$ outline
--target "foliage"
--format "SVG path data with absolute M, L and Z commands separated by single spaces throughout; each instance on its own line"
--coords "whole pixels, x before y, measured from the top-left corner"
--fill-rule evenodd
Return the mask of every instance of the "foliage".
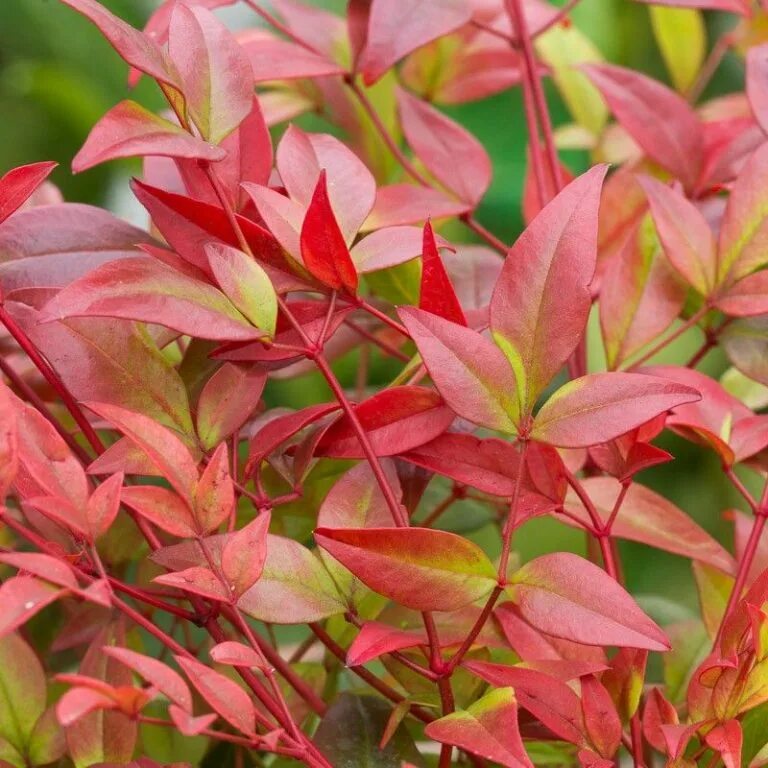
M 579 765 L 760 766 L 768 762 L 768 539 L 768 419 L 765 396 L 768 301 L 768 44 L 762 43 L 767 12 L 741 0 L 652 5 L 650 19 L 672 85 L 607 61 L 560 8 L 521 0 L 349 0 L 345 18 L 293 0 L 243 1 L 260 24 L 233 33 L 213 12 L 237 0 L 165 0 L 141 32 L 95 0 L 60 0 L 95 25 L 130 69 L 129 84 L 154 82 L 167 106 L 161 111 L 124 99 L 99 119 L 72 162 L 75 173 L 122 158 L 142 158 L 143 170 L 130 187 L 152 222 L 145 232 L 96 207 L 62 201 L 46 161 L 13 168 L 0 181 L 0 497 L 3 528 L 0 633 L 0 766 L 132 765 L 485 766 Z M 479 223 L 477 210 L 497 172 L 482 142 L 449 114 L 450 106 L 522 90 L 528 136 L 522 232 L 511 247 Z M 727 510 L 735 535 L 732 553 L 648 481 L 675 456 L 654 443 L 666 430 L 714 457 L 748 511 Z M 623 579 L 620 539 L 663 551 L 690 560 L 702 610 L 694 617 L 631 594 Z M 546 553 L 522 563 L 517 549 L 533 520 L 546 518 L 584 536 L 587 558 L 544 542 Z M 723 56 L 731 49 L 746 60 L 744 90 L 700 102 Z M 573 121 L 553 129 L 543 85 L 550 76 Z M 310 375 L 318 388 L 294 408 L 276 406 L 280 394 Z M 733 365 L 721 382 L 698 368 L 717 347 Z M 326 118 L 334 133 L 307 132 L 291 121 L 312 111 Z M 706 20 L 714 13 L 733 25 L 706 52 Z M 588 152 L 589 169 L 577 174 L 561 162 L 560 150 Z M 701 339 L 693 358 L 675 358 L 674 342 L 683 334 Z M 589 345 L 589 326 L 599 327 L 600 351 Z M 340 375 L 350 363 L 358 369 L 353 384 Z

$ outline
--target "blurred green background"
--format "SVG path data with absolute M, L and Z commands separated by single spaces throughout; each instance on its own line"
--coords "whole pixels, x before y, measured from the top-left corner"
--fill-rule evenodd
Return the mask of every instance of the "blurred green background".
M 56 0 L 0 0 L 0 171 L 29 162 L 52 158 L 61 164 L 52 178 L 68 200 L 104 204 L 118 214 L 141 222 L 144 216 L 127 191 L 127 177 L 139 167 L 130 163 L 112 163 L 73 178 L 68 165 L 96 119 L 126 95 L 127 68 L 90 24 Z M 450 113 L 478 136 L 494 159 L 495 181 L 479 212 L 480 221 L 509 242 L 521 229 L 520 200 L 524 170 L 525 128 L 519 91 L 451 109 Z M 730 544 L 730 527 L 720 518 L 723 511 L 739 501 L 724 481 L 714 457 L 671 436 L 662 442 L 678 458 L 673 464 L 648 472 L 640 480 L 660 490 L 720 538 Z M 667 77 L 650 27 L 648 7 L 628 0 L 583 0 L 572 18 L 611 62 L 633 66 L 662 79 Z M 640 545 L 622 544 L 628 584 L 635 593 L 662 595 L 673 603 L 694 608 L 696 601 L 689 565 L 680 558 L 649 551 Z M 516 538 L 524 558 L 557 548 L 583 549 L 583 536 L 550 521 L 534 521 Z M 727 57 L 706 94 L 710 95 L 743 88 L 743 66 L 736 57 Z M 139 27 L 156 4 L 153 0 L 101 0 L 108 8 Z M 293 397 L 317 398 L 317 379 L 305 378 L 292 384 Z M 697 346 L 696 337 L 683 338 L 670 350 L 669 360 L 686 359 Z M 255 16 L 246 9 L 226 9 L 224 16 L 236 26 L 256 23 Z M 135 97 L 149 106 L 160 106 L 156 91 L 144 81 Z M 704 369 L 717 376 L 725 369 L 725 360 L 717 351 L 708 357 Z M 707 19 L 709 45 L 723 29 L 724 18 L 716 15 Z M 565 110 L 551 88 L 548 93 L 556 124 L 566 119 Z M 678 618 L 681 609 L 656 603 L 655 613 L 663 620 Z M 474 511 L 458 505 L 448 518 L 458 525 Z M 587 158 L 574 154 L 565 158 L 575 172 L 583 170 Z M 314 2 L 339 9 L 344 2 Z

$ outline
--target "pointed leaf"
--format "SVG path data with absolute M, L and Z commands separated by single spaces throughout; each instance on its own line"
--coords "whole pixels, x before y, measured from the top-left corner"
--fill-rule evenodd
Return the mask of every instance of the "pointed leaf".
M 217 575 L 208 568 L 204 567 L 193 567 L 175 573 L 163 574 L 154 578 L 153 581 L 161 585 L 186 591 L 217 602 L 229 603 L 232 597 Z
M 267 556 L 267 537 L 271 518 L 269 511 L 263 511 L 252 521 L 229 537 L 222 553 L 222 570 L 234 593 L 239 596 L 249 590 L 259 579 L 263 572 Z
M 588 76 L 601 92 L 618 121 L 649 157 L 671 172 L 689 190 L 693 190 L 699 179 L 703 154 L 703 132 L 702 125 L 693 109 L 685 99 L 657 81 L 635 71 L 608 64 L 592 64 L 584 68 Z
M 21 628 L 33 617 L 47 606 L 61 597 L 66 593 L 50 584 L 28 576 L 17 576 L 6 580 L 0 586 L 0 600 L 2 600 L 3 612 L 0 618 L 0 639 Z M 0 736 L 3 736 L 2 729 L 2 719 L 0 715 Z M 0 693 L 0 704 L 3 699 Z
M 419 309 L 401 306 L 398 313 L 416 344 L 427 368 L 441 395 L 457 414 L 481 426 L 514 434 L 519 414 L 515 401 L 517 386 L 514 373 L 501 351 L 491 342 L 475 331 Z
M 660 5 L 652 5 L 649 9 L 654 35 L 673 83 L 677 91 L 685 93 L 694 83 L 706 56 L 706 29 L 702 12 L 697 9 L 673 8 Z M 678 44 L 681 39 L 686 41 L 685 45 Z
M 419 308 L 450 321 L 462 325 L 467 325 L 465 316 L 440 256 L 431 223 L 427 222 L 424 227 L 422 255 L 422 272 L 420 292 Z
M 109 478 L 98 486 L 89 498 L 86 511 L 89 532 L 94 541 L 108 532 L 118 513 L 121 499 L 121 492 L 123 485 L 124 477 L 122 473 L 118 473 Z
M 122 489 L 122 502 L 155 525 L 170 534 L 183 538 L 195 537 L 198 532 L 198 525 L 188 504 L 176 494 L 165 488 L 154 486 L 130 486 Z
M 518 725 L 517 702 L 513 688 L 500 688 L 486 695 L 470 706 L 467 711 L 460 711 L 447 715 L 428 725 L 424 734 L 439 742 L 452 745 L 508 768 L 532 768 L 533 764 L 527 755 L 520 736 Z
M 456 610 L 485 596 L 496 584 L 496 574 L 494 568 L 481 549 L 473 543 L 454 534 L 436 530 L 415 528 L 351 529 L 317 528 L 315 538 L 319 544 L 373 590 L 407 607 L 417 610 L 432 610 L 445 611 Z
M 549 634 L 589 645 L 611 645 L 652 650 L 667 650 L 669 644 L 663 631 L 643 613 L 628 593 L 599 567 L 571 553 L 555 553 L 536 558 L 514 573 L 510 580 L 510 591 L 523 617 L 536 628 Z
M 258 328 L 264 331 L 270 336 L 274 335 L 277 316 L 277 295 L 270 279 L 265 271 L 255 260 L 239 250 L 223 244 L 211 243 L 206 249 L 212 271 L 221 289 L 239 311 Z
M 362 72 L 366 85 L 371 85 L 400 59 L 420 47 L 463 26 L 471 19 L 471 6 L 464 0 L 423 0 L 416 14 L 414 9 L 395 0 L 373 0 L 370 7 L 367 39 L 358 61 L 358 69 Z
M 554 393 L 536 415 L 532 432 L 533 439 L 560 447 L 582 447 L 612 440 L 676 406 L 701 400 L 701 395 L 694 389 L 660 377 L 623 373 L 603 373 L 588 375 L 569 382 Z
M 709 746 L 720 754 L 726 768 L 741 768 L 742 763 L 741 758 L 743 738 L 741 723 L 737 720 L 731 719 L 717 726 L 706 735 L 705 740 Z
M 222 293 L 211 286 L 181 273 L 151 258 L 136 257 L 104 264 L 65 288 L 43 308 L 41 318 L 43 322 L 71 317 L 114 317 L 159 324 L 196 337 L 228 341 L 260 338 L 264 333 L 252 327 Z
M 347 651 L 346 663 L 349 667 L 362 665 L 384 654 L 420 645 L 428 645 L 428 640 L 424 634 L 399 630 L 377 622 L 365 622 Z
M 597 241 L 597 217 L 605 166 L 597 166 L 571 183 L 539 213 L 510 250 L 490 303 L 490 323 L 494 338 L 510 361 L 518 384 L 519 410 L 524 415 L 530 413 L 537 398 L 575 349 L 583 333 L 591 303 L 589 286 L 595 269 Z
M 357 291 L 358 276 L 342 233 L 340 229 L 329 200 L 325 171 L 322 170 L 316 188 L 303 222 L 300 239 L 302 260 L 307 269 L 319 280 L 335 290 L 344 289 L 353 295 Z
M 202 531 L 206 535 L 215 531 L 231 514 L 235 504 L 235 496 L 234 487 L 229 467 L 229 453 L 226 443 L 221 443 L 213 454 L 201 475 L 195 491 L 195 516 Z
M 10 170 L 0 180 L 0 224 L 18 210 L 51 173 L 57 164 L 51 161 L 46 161 L 18 167 Z
M 248 736 L 253 736 L 255 732 L 255 711 L 253 702 L 243 689 L 233 681 L 196 660 L 190 657 L 177 655 L 175 659 L 186 674 L 194 687 L 217 714 L 235 728 Z
M 232 666 L 255 667 L 262 668 L 264 665 L 263 658 L 252 648 L 239 642 L 229 641 L 225 641 L 214 646 L 210 651 L 211 658 L 218 663 Z
M 409 145 L 433 176 L 464 202 L 476 207 L 489 187 L 492 176 L 492 168 L 488 154 L 478 140 L 463 127 L 424 101 L 401 89 L 397 93 L 399 109 L 403 130 Z
M 344 612 L 348 607 L 342 599 L 334 582 L 316 554 L 297 542 L 280 536 L 267 535 L 267 558 L 260 578 L 239 600 L 238 605 L 246 614 L 263 621 L 284 624 L 306 623 L 320 620 Z
M 244 51 L 252 68 L 255 83 L 320 77 L 345 74 L 345 68 L 337 62 L 311 51 L 303 46 L 265 34 L 262 30 L 247 30 L 236 37 Z
M 709 296 L 716 285 L 717 277 L 716 244 L 709 225 L 699 210 L 678 192 L 648 176 L 642 176 L 637 179 L 647 195 L 654 221 L 667 258 L 686 280 L 691 285 L 704 296 Z
M 92 130 L 86 142 L 73 160 L 72 168 L 75 173 L 80 173 L 102 163 L 119 158 L 158 156 L 193 159 L 213 162 L 222 160 L 226 155 L 225 151 L 195 137 L 176 124 L 154 114 L 135 102 L 126 99 L 105 114 Z
M 167 697 L 171 701 L 188 712 L 192 712 L 192 698 L 188 686 L 177 672 L 156 659 L 125 648 L 107 646 L 102 650 L 107 655 L 118 660 L 138 674 Z
M 4 501 L 18 470 L 19 461 L 18 448 L 18 436 L 17 417 L 11 400 L 9 391 L 5 385 L 0 382 L 0 505 Z
M 178 493 L 187 500 L 191 500 L 194 488 L 197 482 L 197 466 L 188 449 L 173 432 L 157 424 L 151 419 L 141 414 L 108 404 L 90 402 L 86 404 L 89 410 L 109 422 L 139 447 L 158 468 Z
M 253 74 L 246 55 L 227 28 L 209 11 L 202 7 L 177 3 L 172 13 L 168 37 L 169 55 L 179 73 L 190 114 L 203 137 L 214 144 L 218 144 L 241 124 L 253 107 Z

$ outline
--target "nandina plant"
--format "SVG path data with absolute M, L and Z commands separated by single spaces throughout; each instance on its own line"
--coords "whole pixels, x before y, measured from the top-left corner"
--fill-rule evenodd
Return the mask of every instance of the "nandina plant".
M 76 173 L 121 157 L 145 158 L 131 189 L 150 216 L 146 232 L 93 207 L 56 201 L 46 162 L 15 168 L 0 179 L 0 343 L 0 484 L 3 582 L 0 588 L 0 765 L 29 766 L 427 766 L 762 766 L 768 761 L 768 416 L 757 412 L 768 403 L 768 48 L 759 44 L 768 16 L 748 0 L 689 0 L 649 8 L 672 85 L 605 61 L 562 8 L 518 0 L 349 0 L 346 19 L 295 0 L 245 1 L 257 26 L 234 34 L 212 12 L 235 0 L 165 0 L 140 32 L 93 0 L 62 0 L 94 23 L 130 67 L 130 81 L 154 79 L 168 104 L 162 115 L 125 100 L 99 120 L 72 163 Z M 494 171 L 484 146 L 442 108 L 522 88 L 528 139 L 522 234 L 509 246 L 475 218 Z M 730 552 L 644 479 L 675 457 L 653 442 L 668 429 L 714 456 L 742 501 Z M 624 585 L 618 540 L 633 541 L 689 559 L 699 590 L 699 618 L 642 609 Z M 555 550 L 521 563 L 515 547 L 541 516 L 582 532 L 588 557 Z M 746 91 L 697 103 L 727 50 L 746 55 Z M 543 82 L 550 77 L 573 121 L 553 129 Z M 568 146 L 602 160 L 578 175 L 561 163 L 558 149 Z M 705 60 L 704 8 L 730 24 Z M 335 133 L 307 133 L 288 121 L 312 110 L 325 116 Z M 717 347 L 733 364 L 722 382 L 697 369 Z M 700 347 L 693 354 L 672 343 L 684 334 Z

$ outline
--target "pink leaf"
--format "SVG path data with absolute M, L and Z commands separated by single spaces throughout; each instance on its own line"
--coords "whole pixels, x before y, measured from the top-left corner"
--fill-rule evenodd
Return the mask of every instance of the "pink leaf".
M 235 495 L 233 483 L 229 468 L 229 453 L 226 443 L 221 443 L 212 456 L 201 475 L 195 490 L 195 501 L 194 505 L 195 515 L 199 525 L 204 534 L 212 533 L 231 515 L 235 504 Z
M 495 289 L 490 306 L 490 323 L 494 338 L 510 360 L 517 379 L 520 412 L 524 415 L 531 411 L 537 398 L 575 349 L 583 333 L 591 303 L 589 286 L 595 270 L 597 242 L 598 210 L 603 179 L 607 170 L 605 166 L 596 166 L 570 184 L 539 213 L 510 250 Z
M 425 102 L 401 89 L 398 93 L 398 103 L 403 130 L 409 145 L 433 176 L 464 202 L 476 208 L 489 186 L 493 175 L 489 156 L 478 140 L 463 127 Z
M 424 633 L 409 632 L 396 629 L 384 624 L 372 621 L 364 623 L 347 652 L 346 664 L 351 667 L 362 665 L 382 655 L 396 651 L 420 645 L 429 645 Z
M 736 317 L 744 317 L 762 315 L 768 313 L 768 269 L 749 275 L 739 280 L 719 295 L 715 302 L 715 306 L 726 314 Z
M 471 210 L 471 205 L 451 198 L 439 190 L 403 183 L 378 187 L 374 206 L 362 227 L 364 231 L 419 223 L 431 218 L 435 219 L 460 215 Z
M 4 384 L 0 384 L 0 505 L 4 501 L 18 470 L 19 465 L 17 419 L 9 391 Z
M 134 510 L 140 515 L 170 534 L 182 538 L 196 537 L 198 531 L 198 525 L 188 504 L 176 494 L 165 488 L 154 486 L 130 486 L 122 489 L 122 502 Z
M 87 18 L 96 26 L 124 60 L 134 68 L 167 85 L 180 92 L 182 88 L 178 74 L 159 45 L 142 32 L 134 28 L 112 13 L 96 0 L 63 0 L 63 2 Z
M 191 500 L 197 480 L 197 471 L 196 464 L 188 449 L 174 433 L 145 416 L 110 404 L 89 402 L 87 408 L 109 422 L 142 450 L 158 468 L 178 493 L 187 500 Z
M 253 327 L 222 293 L 208 284 L 189 277 L 151 258 L 135 257 L 104 264 L 65 288 L 42 309 L 41 321 L 46 322 L 72 317 L 113 317 L 160 324 L 197 337 L 231 341 L 253 339 L 263 336 L 263 332 Z
M 586 730 L 591 742 L 599 754 L 606 758 L 613 757 L 620 746 L 622 734 L 622 724 L 610 695 L 604 686 L 591 674 L 581 679 L 582 706 Z
M 195 137 L 177 125 L 154 114 L 135 102 L 125 100 L 109 111 L 93 128 L 85 144 L 74 159 L 72 164 L 73 172 L 79 173 L 107 161 L 121 158 L 147 156 L 162 156 L 210 161 L 221 161 L 226 155 L 225 151 Z
M 420 47 L 459 28 L 471 19 L 471 5 L 463 0 L 423 0 L 417 9 L 396 0 L 373 0 L 370 9 L 367 40 L 358 61 L 358 69 L 362 72 L 366 85 L 371 85 L 400 59 Z
M 153 581 L 162 585 L 179 589 L 219 602 L 229 603 L 232 597 L 220 580 L 208 567 L 193 567 L 176 573 L 163 574 L 154 578 Z
M 23 205 L 26 201 L 45 180 L 58 164 L 54 162 L 48 161 L 17 167 L 7 172 L 0 180 L 0 224 L 4 221 Z
M 110 646 L 105 646 L 103 652 L 107 655 L 118 660 L 141 676 L 173 702 L 183 709 L 188 712 L 192 712 L 192 698 L 188 686 L 178 673 L 163 663 L 156 659 L 125 648 Z
M 743 738 L 741 723 L 735 719 L 731 719 L 717 726 L 706 735 L 705 740 L 708 746 L 720 753 L 721 757 L 726 768 L 741 768 L 742 762 L 741 758 Z
M 236 729 L 249 736 L 253 736 L 255 732 L 255 715 L 254 704 L 244 690 L 233 681 L 208 667 L 195 659 L 183 656 L 176 656 L 176 661 L 188 676 L 193 685 L 210 706 L 225 720 Z
M 238 127 L 253 109 L 253 74 L 246 55 L 227 28 L 209 11 L 202 7 L 177 3 L 172 13 L 169 31 L 169 55 L 179 72 L 190 115 L 203 137 L 214 144 L 218 144 Z
M 582 558 L 570 553 L 555 553 L 539 557 L 525 565 L 512 575 L 510 590 L 522 616 L 537 629 L 562 638 L 590 645 L 611 645 L 652 650 L 668 650 L 669 644 L 664 632 L 643 613 L 628 593 L 599 567 Z
M 702 125 L 693 109 L 684 98 L 660 83 L 642 74 L 617 66 L 605 64 L 590 64 L 583 69 L 595 86 L 599 89 L 618 121 L 649 157 L 668 170 L 683 183 L 687 190 L 692 191 L 699 180 L 703 146 L 703 132 Z
M 417 227 L 407 226 L 394 226 L 380 229 L 364 237 L 351 248 L 350 253 L 357 270 L 361 274 L 367 273 L 399 265 L 416 258 L 422 254 L 423 248 L 423 231 Z M 448 244 L 440 237 L 438 242 L 441 247 Z
M 691 285 L 704 296 L 709 296 L 717 284 L 717 264 L 715 239 L 709 225 L 699 210 L 680 193 L 648 176 L 642 176 L 637 179 L 647 195 L 656 227 L 667 258 L 686 280 Z
M 222 552 L 222 570 L 234 593 L 239 596 L 245 593 L 258 581 L 262 574 L 267 555 L 267 538 L 270 522 L 270 511 L 262 511 L 255 519 L 239 530 L 229 536 Z
M 264 668 L 264 658 L 252 648 L 239 642 L 229 641 L 225 641 L 214 646 L 210 651 L 211 658 L 216 662 L 220 664 L 234 666 Z
M 514 688 L 500 688 L 492 691 L 475 702 L 465 711 L 461 710 L 443 717 L 427 725 L 424 734 L 439 742 L 456 746 L 507 768 L 533 768 L 533 764 L 526 753 L 519 731 L 517 701 Z
M 0 620 L 0 637 L 17 630 L 44 608 L 65 594 L 64 591 L 29 576 L 18 576 L 5 580 L 0 587 L 0 601 L 2 601 L 3 611 Z
M 519 414 L 516 402 L 517 384 L 512 368 L 499 348 L 477 332 L 419 309 L 401 306 L 399 314 L 414 341 L 438 390 L 451 408 L 459 415 L 481 426 L 509 433 L 515 433 Z
M 746 62 L 747 66 L 746 75 L 746 91 L 752 111 L 758 123 L 764 132 L 768 133 L 768 43 L 751 47 L 747 52 Z
M 558 447 L 583 447 L 609 441 L 637 427 L 662 413 L 682 404 L 695 402 L 702 397 L 696 389 L 657 377 L 627 373 L 600 373 L 589 375 L 570 381 L 554 393 L 536 415 L 532 433 L 533 438 Z
M 86 515 L 89 533 L 95 540 L 107 533 L 118 514 L 124 478 L 122 472 L 114 475 L 99 485 L 89 498 L 86 510 Z

